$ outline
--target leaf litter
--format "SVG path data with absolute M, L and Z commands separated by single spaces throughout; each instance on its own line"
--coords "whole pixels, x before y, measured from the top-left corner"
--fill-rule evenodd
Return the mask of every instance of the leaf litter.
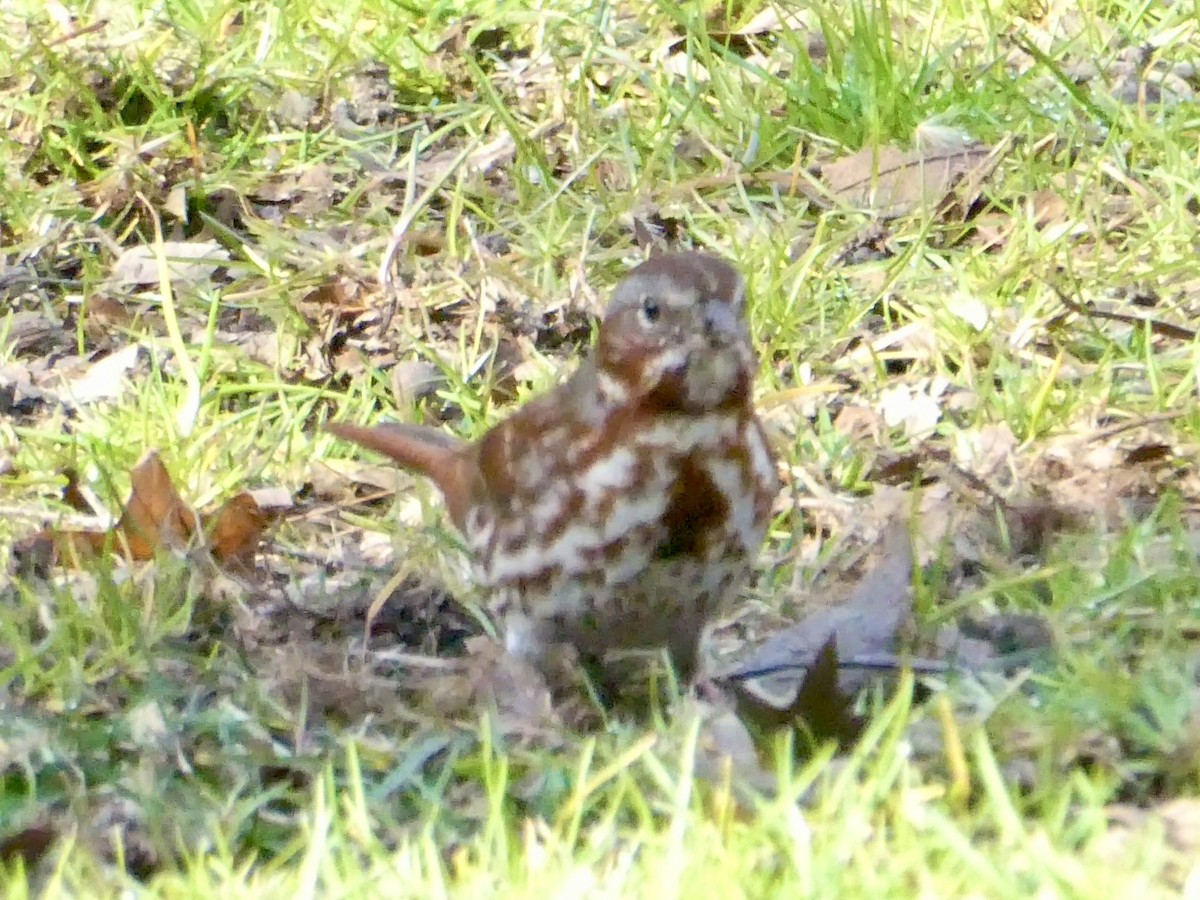
M 937 598 L 948 605 L 983 584 L 983 574 L 1038 566 L 1053 541 L 1087 524 L 1111 527 L 1138 519 L 1129 502 L 1152 504 L 1168 486 L 1200 498 L 1191 473 L 1174 464 L 1190 453 L 1165 422 L 1144 422 L 1112 435 L 1110 420 L 1074 424 L 1079 432 L 1034 446 L 1001 426 L 973 424 L 939 377 L 922 371 L 946 356 L 935 322 L 919 320 L 861 338 L 847 355 L 829 353 L 826 386 L 839 431 L 864 455 L 878 490 L 847 500 L 820 470 L 791 473 L 793 482 L 816 485 L 795 559 L 814 564 L 817 548 L 841 541 L 790 601 L 810 608 L 793 623 L 764 616 L 757 648 L 740 661 L 744 670 L 786 667 L 796 699 L 739 716 L 720 704 L 704 737 L 716 775 L 722 755 L 751 783 L 769 787 L 751 729 L 800 726 L 819 739 L 851 740 L 862 719 L 854 692 L 875 674 L 927 662 L 964 669 L 954 649 L 973 639 L 1011 651 L 1054 652 L 1045 619 L 1011 614 L 952 623 L 962 635 L 904 635 L 913 608 L 912 582 L 936 564 L 953 573 Z M 54 551 L 117 552 L 142 562 L 167 550 L 207 552 L 223 564 L 258 564 L 238 638 L 254 657 L 254 672 L 298 710 L 305 702 L 317 718 L 395 722 L 400 735 L 432 734 L 425 766 L 451 744 L 441 731 L 465 726 L 483 706 L 496 711 L 504 732 L 555 745 L 571 719 L 539 682 L 477 633 L 479 624 L 443 587 L 382 572 L 392 547 L 341 531 L 336 541 L 361 545 L 334 559 L 261 547 L 264 525 L 242 493 L 207 515 L 191 510 L 163 471 L 135 476 L 134 494 L 113 529 L 46 530 L 41 543 Z M 516 371 L 536 350 L 568 355 L 586 339 L 591 319 L 579 309 L 536 309 L 542 299 L 515 277 L 501 291 L 466 293 L 462 284 L 483 284 L 482 269 L 450 259 L 444 234 L 407 227 L 396 243 L 404 258 L 384 257 L 392 284 L 367 268 L 355 247 L 382 234 L 377 223 L 332 224 L 321 216 L 369 184 L 375 192 L 394 185 L 426 186 L 462 174 L 468 191 L 501 193 L 518 148 L 511 132 L 501 129 L 471 146 L 451 140 L 416 157 L 411 170 L 370 150 L 350 172 L 320 164 L 265 176 L 229 205 L 214 194 L 204 199 L 251 253 L 268 256 L 309 280 L 290 294 L 293 309 L 311 331 L 305 341 L 279 340 L 278 317 L 222 318 L 219 340 L 298 382 L 323 385 L 377 368 L 392 370 L 396 396 L 429 396 L 458 358 L 457 333 L 483 310 L 517 352 L 507 365 Z M 1147 198 L 1128 175 L 1095 216 L 1077 209 L 1070 182 L 1039 192 L 1014 216 L 980 204 L 1013 148 L 1005 140 L 993 145 L 868 147 L 805 172 L 735 173 L 678 192 L 705 193 L 739 178 L 797 191 L 827 210 L 865 212 L 879 222 L 847 241 L 834 263 L 852 279 L 905 245 L 903 217 L 934 214 L 942 224 L 973 221 L 963 240 L 1001 253 L 1025 216 L 1044 234 L 1070 230 L 1081 258 L 1100 245 L 1135 219 Z M 83 307 L 90 357 L 76 360 L 68 315 L 57 322 L 39 312 L 16 312 L 6 350 L 21 362 L 0 371 L 0 400 L 18 415 L 34 417 L 65 401 L 42 375 L 75 367 L 76 396 L 119 397 L 122 377 L 103 370 L 141 352 L 137 342 L 114 348 L 112 329 L 145 327 L 144 311 L 122 297 L 103 305 L 90 296 Z M 364 65 L 332 104 L 297 92 L 273 112 L 290 127 L 314 130 L 329 123 L 345 135 L 380 133 L 409 116 L 386 66 Z M 493 66 L 519 112 L 537 116 L 550 89 L 545 64 L 518 34 L 455 24 L 447 45 Z M 1109 71 L 1067 68 L 1074 83 L 1105 83 L 1115 100 L 1147 111 L 1176 102 L 1191 75 L 1160 53 L 1146 66 L 1126 47 Z M 81 202 L 99 214 L 123 210 L 137 185 L 154 196 L 187 173 L 147 144 L 129 148 L 111 173 L 83 191 Z M 252 293 L 268 284 L 259 273 L 235 270 L 226 247 L 204 231 L 165 243 L 178 284 Z M 757 62 L 771 62 L 773 37 L 786 29 L 806 35 L 809 56 L 820 64 L 821 39 L 790 15 L 779 21 L 710 23 L 710 39 Z M 615 238 L 639 245 L 687 244 L 694 202 L 647 206 Z M 1129 326 L 1166 341 L 1191 341 L 1188 326 L 1081 303 L 1053 328 Z M 385 493 L 410 490 L 410 481 L 352 464 L 314 490 L 321 500 L 347 506 L 348 480 Z M 115 285 L 156 284 L 140 244 L 106 250 Z M 1001 312 L 959 295 L 947 310 L 984 337 L 1007 326 Z M 325 546 L 338 511 L 306 509 L 299 533 L 311 546 Z M 862 373 L 881 360 L 897 372 L 888 393 L 861 393 Z M 913 546 L 892 547 L 896 503 L 912 500 Z M 76 277 L 49 243 L 34 255 L 41 272 Z M 0 289 L 32 298 L 38 280 L 4 271 Z M 456 90 L 473 82 L 453 55 L 435 60 Z M 259 238 L 293 227 L 297 245 L 271 255 Z M 418 341 L 443 351 L 437 366 L 414 352 L 406 330 L 416 324 Z M 862 575 L 863 556 L 852 545 L 876 542 L 888 550 Z M 341 255 L 338 266 L 309 274 L 315 250 Z M 394 196 L 360 216 L 382 209 L 395 221 L 407 208 Z M 128 808 L 104 813 L 122 828 L 142 818 Z M 446 198 L 435 191 L 419 212 L 444 215 Z M 404 328 L 392 327 L 390 291 L 400 294 Z M 102 35 L 68 16 L 73 41 Z M 504 245 L 502 233 L 470 237 L 474 248 Z M 430 409 L 431 416 L 452 421 L 462 413 L 449 405 Z M 408 503 L 405 515 L 412 525 L 425 521 L 420 504 Z M 1046 53 L 1056 40 L 1050 22 L 1036 45 Z M 399 709 L 402 697 L 426 701 L 418 714 Z M 789 410 L 815 420 L 821 402 Z M 504 265 L 519 273 L 525 262 L 504 251 Z M 893 297 L 901 305 L 914 290 L 898 282 Z M 378 743 L 384 754 L 395 752 L 395 738 Z M 31 357 L 54 358 L 36 371 Z M 1044 65 L 1031 55 L 1014 65 Z M 548 123 L 547 140 L 563 138 Z

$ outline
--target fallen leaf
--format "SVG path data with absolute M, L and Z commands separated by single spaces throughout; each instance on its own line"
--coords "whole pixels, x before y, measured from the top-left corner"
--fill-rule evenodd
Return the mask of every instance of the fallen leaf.
M 184 242 L 180 241 L 164 241 L 161 246 L 162 254 L 166 258 L 169 279 L 193 285 L 206 279 L 217 269 L 229 261 L 229 253 L 215 241 Z M 114 265 L 111 278 L 112 284 L 129 286 L 159 284 L 159 273 L 155 247 L 150 245 L 137 245 L 124 251 Z
M 958 193 L 958 202 L 965 207 L 970 204 L 1007 150 L 1007 143 L 1003 142 L 992 148 L 976 143 L 963 147 L 928 147 L 906 151 L 894 146 L 868 147 L 822 167 L 821 174 L 826 196 L 811 196 L 816 202 L 846 206 L 870 211 L 883 218 L 893 218 L 920 210 L 932 211 L 945 204 L 952 192 Z
M 913 556 L 906 523 L 896 522 L 884 534 L 881 560 L 861 581 L 845 603 L 819 610 L 768 638 L 733 669 L 722 676 L 722 680 L 742 680 L 781 673 L 802 671 L 813 665 L 832 639 L 836 639 L 834 658 L 849 659 L 892 655 L 898 631 L 911 617 Z M 843 690 L 853 693 L 866 681 L 862 670 L 842 671 L 839 683 Z M 763 685 L 774 695 L 786 684 Z
M 1151 442 L 1126 451 L 1125 460 L 1126 465 L 1135 465 L 1156 462 L 1171 458 L 1172 452 L 1170 445 L 1160 442 Z
M 114 298 L 97 294 L 93 294 L 87 297 L 83 305 L 85 329 L 95 341 L 111 337 L 113 333 L 129 327 L 134 323 L 135 317 L 122 302 Z
M 1194 797 L 1179 797 L 1161 803 L 1148 809 L 1124 803 L 1109 805 L 1104 811 L 1108 820 L 1108 830 L 1099 837 L 1097 848 L 1106 859 L 1120 860 L 1132 852 L 1131 845 L 1133 840 L 1153 836 L 1156 845 L 1162 838 L 1174 857 L 1161 860 L 1167 880 L 1185 888 L 1183 895 L 1190 896 L 1192 892 L 1185 889 L 1200 882 L 1200 868 L 1196 861 L 1200 845 L 1200 800 Z
M 214 559 L 228 568 L 247 569 L 252 568 L 254 556 L 267 526 L 268 518 L 250 493 L 244 491 L 227 500 L 205 523 L 205 530 Z
M 19 364 L 0 365 L 0 413 L 6 416 L 23 415 L 33 415 L 41 405 L 56 400 L 55 395 L 35 385 L 27 367 Z
M 1057 191 L 1050 189 L 1043 189 L 1034 194 L 1030 201 L 1032 208 L 1032 216 L 1036 229 L 1043 230 L 1065 223 L 1069 217 L 1069 208 L 1067 203 Z
M 52 349 L 55 345 L 69 339 L 60 322 L 56 322 L 43 313 L 24 310 L 9 313 L 6 317 L 0 319 L 0 339 L 3 339 L 7 354 L 16 357 L 45 353 Z
M 266 512 L 279 512 L 294 507 L 293 496 L 287 488 L 280 486 L 255 489 L 247 492 L 253 499 L 260 509 Z
M 64 503 L 76 511 L 85 514 L 92 514 L 96 511 L 89 500 L 82 491 L 79 481 L 77 472 L 73 469 L 68 469 L 64 472 L 67 482 L 62 491 L 62 498 Z
M 455 660 L 452 668 L 446 667 L 426 678 L 421 692 L 431 709 L 446 717 L 477 715 L 482 708 L 496 712 L 498 728 L 505 734 L 542 729 L 558 721 L 547 680 L 538 669 L 529 662 L 507 652 L 503 646 L 490 637 L 479 635 L 465 641 L 466 660 Z
M 276 105 L 274 112 L 276 119 L 283 125 L 294 128 L 304 128 L 316 109 L 316 101 L 304 95 L 293 89 L 287 89 L 281 95 Z
M 884 390 L 880 395 L 879 406 L 884 421 L 889 428 L 902 426 L 906 435 L 910 437 L 916 437 L 930 434 L 937 426 L 942 416 L 942 405 L 939 401 L 940 393 L 934 396 L 936 385 L 930 385 L 930 390 L 924 391 L 906 384 L 896 384 Z
M 831 632 L 806 669 L 804 677 L 792 700 L 784 706 L 777 706 L 768 698 L 754 691 L 749 684 L 735 681 L 728 683 L 736 698 L 739 718 L 765 732 L 801 724 L 816 744 L 832 739 L 839 744 L 853 742 L 861 732 L 865 721 L 854 714 L 854 695 L 843 688 L 837 646 L 837 634 Z
M 64 390 L 65 395 L 76 404 L 82 404 L 119 398 L 129 386 L 126 376 L 137 364 L 144 351 L 141 345 L 134 343 L 107 355 L 90 365 L 80 376 L 73 378 L 66 383 Z
M 125 541 L 134 560 L 148 560 L 162 547 L 182 547 L 188 543 L 199 527 L 198 517 L 182 500 L 157 452 L 152 451 L 143 457 L 131 472 L 132 493 L 115 530 Z
M 13 547 L 13 557 L 19 571 L 43 575 L 55 562 L 76 561 L 114 550 L 132 561 L 147 561 L 164 548 L 186 549 L 198 541 L 203 541 L 216 561 L 230 569 L 249 569 L 270 519 L 250 492 L 241 492 L 212 512 L 201 517 L 183 501 L 158 454 L 151 450 L 131 471 L 131 495 L 117 524 L 109 531 L 45 529 L 19 542 Z M 72 503 L 84 502 L 77 485 L 69 476 L 68 488 Z
M 944 306 L 947 311 L 967 324 L 976 331 L 982 331 L 990 321 L 991 312 L 986 303 L 979 297 L 959 291 L 945 299 Z

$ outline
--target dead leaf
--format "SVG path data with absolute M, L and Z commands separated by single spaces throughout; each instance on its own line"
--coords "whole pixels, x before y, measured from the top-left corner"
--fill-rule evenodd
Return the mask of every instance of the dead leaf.
M 354 315 L 364 310 L 360 299 L 365 289 L 360 282 L 342 275 L 338 275 L 314 287 L 302 299 L 299 304 L 300 310 L 309 322 L 316 322 L 325 314 L 321 307 L 332 307 L 337 316 Z
M 908 437 L 919 437 L 933 433 L 941 419 L 944 403 L 943 397 L 950 384 L 945 378 L 935 378 L 925 385 L 896 384 L 883 390 L 879 399 L 879 408 L 885 423 L 889 428 L 902 427 Z
M 1002 142 L 993 148 L 977 143 L 962 147 L 929 147 L 907 151 L 894 146 L 878 148 L 869 147 L 822 167 L 820 172 L 826 195 L 805 190 L 814 201 L 826 205 L 840 205 L 870 211 L 883 218 L 894 218 L 919 210 L 932 211 L 944 205 L 953 192 L 962 206 L 969 206 L 1008 149 L 1008 142 Z
M 281 95 L 276 105 L 274 112 L 276 119 L 284 126 L 295 128 L 302 128 L 306 127 L 316 108 L 316 101 L 293 89 L 287 89 Z
M 1164 823 L 1168 841 L 1172 847 L 1194 859 L 1200 851 L 1200 799 L 1189 797 L 1181 797 L 1164 802 L 1155 810 Z
M 938 328 L 932 320 L 922 318 L 872 338 L 867 342 L 857 347 L 844 358 L 858 366 L 874 366 L 878 361 L 911 360 L 922 361 L 936 358 L 939 352 Z
M 55 563 L 90 558 L 108 551 L 115 551 L 134 561 L 147 561 L 162 549 L 187 549 L 197 541 L 204 541 L 215 560 L 231 569 L 248 568 L 266 530 L 268 517 L 249 492 L 242 492 L 223 504 L 213 513 L 201 517 L 182 500 L 158 454 L 151 450 L 131 471 L 131 495 L 117 524 L 109 531 L 45 529 L 18 543 L 13 549 L 13 558 L 21 571 L 43 574 Z
M 991 310 L 981 298 L 958 290 L 945 299 L 944 306 L 945 310 L 967 324 L 977 332 L 983 331 L 991 319 Z
M 80 375 L 69 380 L 65 386 L 64 394 L 77 404 L 84 404 L 104 400 L 117 399 L 129 386 L 126 376 L 137 364 L 144 352 L 141 344 L 135 343 L 104 356 L 92 364 Z
M 438 391 L 448 386 L 448 380 L 443 369 L 425 360 L 400 360 L 393 368 L 391 378 L 393 394 L 398 406 L 406 404 L 414 404 L 421 400 L 434 396 Z
M 21 415 L 30 415 L 36 412 L 41 405 L 54 401 L 58 398 L 52 393 L 42 389 L 34 384 L 28 366 L 12 363 L 11 365 L 0 365 L 0 413 L 6 416 Z
M 1113 804 L 1105 808 L 1110 828 L 1100 836 L 1097 848 L 1105 858 L 1118 860 L 1130 853 L 1130 844 L 1133 839 L 1157 832 L 1161 834 L 1174 857 L 1163 860 L 1164 872 L 1170 882 L 1183 886 L 1195 885 L 1200 877 L 1200 868 L 1195 861 L 1200 850 L 1200 801 L 1193 797 L 1179 797 L 1161 803 L 1151 808 L 1144 808 L 1125 803 Z
M 213 558 L 227 567 L 244 570 L 252 568 L 254 557 L 267 526 L 268 518 L 250 493 L 243 491 L 221 505 L 204 524 Z
M 881 560 L 859 583 L 847 602 L 816 611 L 797 623 L 771 636 L 722 678 L 742 680 L 769 674 L 776 683 L 762 685 L 773 695 L 788 690 L 787 681 L 795 682 L 795 676 L 775 678 L 775 673 L 799 672 L 811 665 L 833 637 L 844 659 L 893 654 L 898 631 L 911 617 L 912 605 L 911 585 L 913 558 L 906 522 L 896 522 L 884 534 Z M 842 689 L 853 693 L 865 682 L 863 671 L 844 671 L 840 682 Z
M 495 711 L 502 734 L 544 729 L 558 720 L 546 680 L 538 669 L 527 661 L 507 652 L 503 646 L 490 637 L 479 635 L 465 640 L 466 658 L 451 665 L 446 664 L 425 678 L 421 693 L 431 710 L 444 717 L 475 716 L 483 709 Z
M 45 353 L 68 337 L 61 324 L 43 313 L 25 310 L 10 313 L 0 320 L 0 338 L 3 338 L 7 353 L 17 357 Z
M 168 274 L 171 280 L 191 284 L 196 284 L 210 277 L 215 270 L 229 261 L 229 254 L 217 241 L 198 241 L 194 242 L 164 241 L 161 246 L 162 254 L 166 258 Z M 159 284 L 159 273 L 155 247 L 151 245 L 137 245 L 124 251 L 114 265 L 111 277 L 111 284 L 124 286 L 153 285 Z
M 155 552 L 164 547 L 181 548 L 188 543 L 199 527 L 198 517 L 184 502 L 178 493 L 169 474 L 157 452 L 152 451 L 143 457 L 131 472 L 132 494 L 115 529 L 126 540 L 132 559 L 145 560 L 152 558 Z
M 62 498 L 64 503 L 76 511 L 85 514 L 94 514 L 96 511 L 81 489 L 77 472 L 69 468 L 63 473 L 66 478 L 67 482 L 62 491 Z
M 1036 192 L 1031 199 L 1032 215 L 1035 227 L 1039 230 L 1046 230 L 1052 226 L 1056 226 L 1067 221 L 1069 217 L 1069 208 L 1067 203 L 1057 191 L 1050 189 L 1044 189 Z
M 876 410 L 864 405 L 846 405 L 839 412 L 833 424 L 835 429 L 849 438 L 853 441 L 867 441 L 878 442 L 883 430 L 883 422 L 881 416 Z
M 294 505 L 293 496 L 287 488 L 279 486 L 255 489 L 247 492 L 261 510 L 267 513 L 278 513 L 284 510 L 291 509 Z
M 94 294 L 87 297 L 83 305 L 85 329 L 93 340 L 109 339 L 113 334 L 134 325 L 135 317 L 120 300 L 110 297 Z
M 853 713 L 854 703 L 853 694 L 843 689 L 837 647 L 837 633 L 830 633 L 812 661 L 791 703 L 780 707 L 756 692 L 746 683 L 728 682 L 736 698 L 739 718 L 764 731 L 770 731 L 802 724 L 815 743 L 832 740 L 840 744 L 852 742 L 861 732 L 864 721 Z
M 1170 445 L 1160 442 L 1152 442 L 1134 448 L 1126 452 L 1125 459 L 1125 465 L 1138 465 L 1161 461 L 1172 457 L 1172 451 Z

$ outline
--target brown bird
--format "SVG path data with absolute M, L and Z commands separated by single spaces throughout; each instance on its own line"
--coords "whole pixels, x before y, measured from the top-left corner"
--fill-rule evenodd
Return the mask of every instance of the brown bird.
M 334 434 L 386 455 L 400 465 L 430 478 L 443 493 L 450 517 L 467 540 L 478 582 L 490 593 L 494 610 L 504 622 L 507 649 L 543 664 L 554 645 L 573 644 L 586 664 L 598 664 L 609 650 L 666 646 L 681 680 L 693 677 L 705 624 L 745 585 L 764 539 L 779 483 L 773 457 L 751 399 L 757 364 L 745 322 L 745 285 L 733 266 L 714 256 L 690 252 L 657 256 L 637 267 L 616 287 L 593 350 L 567 382 L 525 405 L 471 444 L 431 428 L 407 424 L 328 426 Z

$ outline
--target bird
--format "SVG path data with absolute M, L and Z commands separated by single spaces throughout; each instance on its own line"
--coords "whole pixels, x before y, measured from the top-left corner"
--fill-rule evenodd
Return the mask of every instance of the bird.
M 615 286 L 593 345 L 573 374 L 558 386 L 524 404 L 472 442 L 428 426 L 399 423 L 364 426 L 342 422 L 326 426 L 334 435 L 386 456 L 400 466 L 429 479 L 440 491 L 450 519 L 463 536 L 474 574 L 502 628 L 507 651 L 543 666 L 557 647 L 570 645 L 591 674 L 611 651 L 665 647 L 680 683 L 689 683 L 697 672 L 705 630 L 747 584 L 767 534 L 780 484 L 775 458 L 752 399 L 758 365 L 746 320 L 746 282 L 731 263 L 707 252 L 685 251 L 655 255 L 634 268 Z

